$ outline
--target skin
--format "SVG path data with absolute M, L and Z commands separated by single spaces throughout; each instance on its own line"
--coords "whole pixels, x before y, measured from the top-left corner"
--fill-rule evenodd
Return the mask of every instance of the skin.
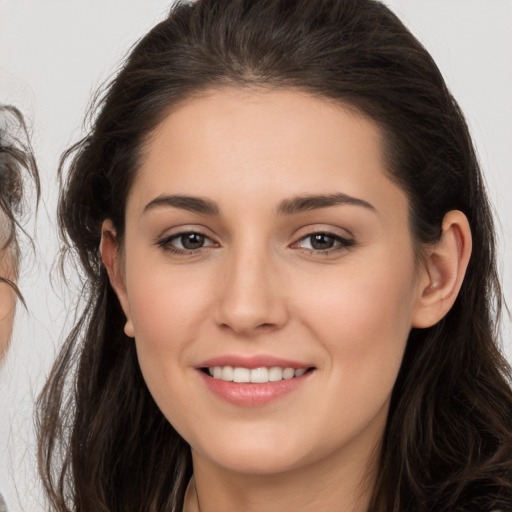
M 376 123 L 340 105 L 297 92 L 229 89 L 208 92 L 178 105 L 152 135 L 127 201 L 124 246 L 117 246 L 115 228 L 108 219 L 103 225 L 102 256 L 127 318 L 125 333 L 134 337 L 142 373 L 157 405 L 192 448 L 194 478 L 187 492 L 185 511 L 336 511 L 366 511 L 392 392 L 411 326 L 426 327 L 438 321 L 449 310 L 458 292 L 470 251 L 470 233 L 463 213 L 451 212 L 444 218 L 442 239 L 436 247 L 426 248 L 418 264 L 409 227 L 409 205 L 405 193 L 388 177 L 383 156 L 381 134 Z M 240 407 L 213 396 L 196 367 L 203 360 L 226 354 L 248 355 L 265 354 L 306 363 L 315 369 L 299 388 L 279 399 L 259 407 Z M 336 193 L 347 195 L 366 204 L 339 204 L 297 212 L 279 213 L 282 204 L 303 196 L 331 196 Z M 180 194 L 214 201 L 220 211 L 215 215 L 195 212 L 167 204 L 146 206 L 160 196 Z M 204 233 L 206 246 L 194 251 L 175 254 L 182 232 Z M 325 250 L 312 249 L 311 233 L 329 233 L 333 247 Z
M 0 360 L 3 358 L 7 350 L 12 331 L 15 311 L 15 294 L 11 287 L 4 283 L 0 282 Z
M 0 362 L 3 358 L 7 350 L 11 336 L 13 326 L 16 300 L 16 295 L 11 286 L 4 282 L 0 282 Z M 12 258 L 9 253 L 9 249 L 4 249 L 4 253 L 0 255 L 0 275 L 13 280 L 13 269 Z M 0 219 L 1 224 L 4 219 Z M 0 238 L 0 243 L 3 241 Z

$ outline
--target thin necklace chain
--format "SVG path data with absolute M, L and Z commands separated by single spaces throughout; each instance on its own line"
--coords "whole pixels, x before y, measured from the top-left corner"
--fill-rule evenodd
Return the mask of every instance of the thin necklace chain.
M 194 490 L 196 498 L 197 510 L 199 512 L 201 512 L 201 508 L 200 506 L 198 493 L 196 484 L 194 478 Z
M 196 498 L 197 508 L 198 512 L 201 512 L 201 508 L 200 506 L 198 494 L 197 489 L 197 488 L 194 484 Z

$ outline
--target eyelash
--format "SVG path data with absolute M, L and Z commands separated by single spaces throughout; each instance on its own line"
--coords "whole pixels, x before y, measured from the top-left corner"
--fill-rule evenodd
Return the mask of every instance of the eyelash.
M 355 241 L 330 232 L 313 232 L 302 237 L 291 245 L 292 248 L 298 248 L 303 252 L 313 255 L 328 255 L 341 250 L 346 250 L 355 245 Z M 198 231 L 184 231 L 172 235 L 158 241 L 156 245 L 160 247 L 165 251 L 173 254 L 185 256 L 190 255 L 199 254 L 206 248 L 218 246 L 208 236 Z M 183 248 L 183 239 L 187 236 L 192 236 L 201 237 L 203 241 L 208 241 L 212 243 L 192 249 Z M 323 249 L 315 249 L 311 244 L 313 237 L 326 237 L 332 241 L 333 246 Z M 302 247 L 301 243 L 309 239 L 311 247 Z M 180 239 L 182 247 L 177 247 L 172 243 Z
M 307 234 L 306 236 L 302 237 L 296 242 L 291 247 L 298 246 L 302 251 L 312 255 L 328 255 L 341 250 L 346 250 L 355 245 L 355 241 L 353 239 L 349 239 L 333 233 L 320 231 Z M 334 246 L 323 249 L 316 249 L 312 247 L 301 247 L 299 243 L 309 240 L 311 245 L 313 237 L 325 237 L 331 240 Z
M 167 252 L 178 255 L 190 255 L 197 254 L 206 248 L 215 246 L 216 244 L 212 241 L 210 237 L 198 231 L 183 231 L 185 232 L 180 232 L 164 238 L 164 239 L 158 241 L 156 245 L 157 245 Z M 182 248 L 172 245 L 173 241 L 179 240 L 192 235 L 198 236 L 205 240 L 213 242 L 207 245 L 204 245 L 195 249 L 188 249 L 184 247 L 181 241 Z

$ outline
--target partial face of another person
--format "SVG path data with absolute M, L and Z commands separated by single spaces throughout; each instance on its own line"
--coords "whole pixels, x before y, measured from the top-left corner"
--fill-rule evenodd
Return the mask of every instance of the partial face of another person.
M 426 281 L 416 262 L 409 222 L 407 195 L 388 176 L 380 131 L 374 122 L 342 106 L 298 92 L 225 89 L 203 93 L 178 105 L 153 133 L 127 199 L 126 230 L 112 279 L 127 318 L 126 333 L 134 336 L 140 365 L 147 385 L 162 413 L 191 446 L 195 464 L 203 461 L 232 472 L 272 474 L 353 457 L 377 445 L 383 433 L 392 389 L 398 372 L 411 326 L 421 321 L 420 299 Z M 104 233 L 112 227 L 107 220 Z
M 16 295 L 12 287 L 6 282 L 0 281 L 0 362 L 4 356 L 8 346 L 12 331 L 14 318 Z M 15 276 L 14 256 L 8 247 L 0 251 L 0 277 L 12 280 Z M 0 248 L 4 245 L 8 237 L 8 224 L 0 211 Z

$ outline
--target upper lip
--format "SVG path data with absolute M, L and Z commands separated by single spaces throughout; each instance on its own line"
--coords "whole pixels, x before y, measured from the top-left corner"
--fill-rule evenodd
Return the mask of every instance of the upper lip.
M 197 366 L 197 368 L 206 368 L 218 366 L 226 366 L 239 367 L 251 369 L 265 367 L 269 368 L 273 367 L 292 368 L 296 369 L 312 367 L 314 365 L 294 360 L 286 359 L 264 354 L 248 356 L 244 355 L 225 354 L 227 355 L 216 356 L 201 362 Z

